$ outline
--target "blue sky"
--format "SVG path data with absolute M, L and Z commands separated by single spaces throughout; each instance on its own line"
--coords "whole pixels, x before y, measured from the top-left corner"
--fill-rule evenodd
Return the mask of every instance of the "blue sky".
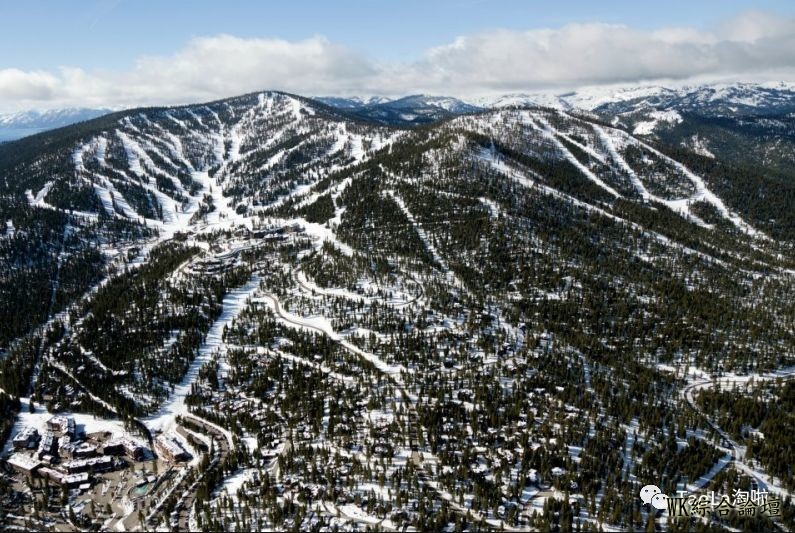
M 733 0 L 605 1 L 579 0 L 574 1 L 482 0 L 326 1 L 291 0 L 278 2 L 185 0 L 97 0 L 80 2 L 17 0 L 0 2 L 0 49 L 13 52 L 0 55 L 0 68 L 47 69 L 65 65 L 93 68 L 119 69 L 129 65 L 140 55 L 171 53 L 183 46 L 190 38 L 224 33 L 246 38 L 265 37 L 299 40 L 318 35 L 366 52 L 374 59 L 411 60 L 418 58 L 425 49 L 451 41 L 457 36 L 498 28 L 519 30 L 560 26 L 574 22 L 597 22 L 623 24 L 642 29 L 670 26 L 710 27 L 731 16 L 749 9 L 764 10 L 791 15 L 795 14 L 795 1 L 765 0 L 753 2 Z
M 96 0 L 80 2 L 0 1 L 0 100 L 0 109 L 75 104 L 128 105 L 213 97 L 250 89 L 258 82 L 306 94 L 401 93 L 416 91 L 456 94 L 564 88 L 590 84 L 643 82 L 658 79 L 722 78 L 771 79 L 790 75 L 791 57 L 780 57 L 795 33 L 795 1 L 677 0 L 666 2 L 610 1 L 433 0 L 304 2 L 206 1 Z M 559 66 L 590 54 L 595 60 L 562 72 Z M 146 87 L 147 76 L 159 84 Z

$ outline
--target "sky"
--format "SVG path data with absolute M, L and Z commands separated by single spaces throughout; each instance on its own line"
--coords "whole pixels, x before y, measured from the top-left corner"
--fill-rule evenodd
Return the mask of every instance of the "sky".
M 298 0 L 276 2 L 252 1 L 163 0 L 0 1 L 0 111 L 71 106 L 114 107 L 184 103 L 220 98 L 257 90 L 276 89 L 308 95 L 403 95 L 421 92 L 466 97 L 514 92 L 563 91 L 585 86 L 666 82 L 795 80 L 795 1 L 673 0 L 667 2 L 609 1 L 431 0 L 310 2 Z

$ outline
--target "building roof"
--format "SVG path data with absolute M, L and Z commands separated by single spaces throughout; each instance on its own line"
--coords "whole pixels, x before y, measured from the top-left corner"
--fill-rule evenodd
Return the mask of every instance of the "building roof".
M 181 454 L 186 454 L 186 451 L 176 436 L 170 435 L 162 435 L 157 438 L 156 442 L 162 447 L 170 454 L 173 456 L 177 456 Z
M 7 461 L 10 466 L 29 471 L 33 470 L 42 465 L 41 461 L 31 456 L 20 453 L 14 453 Z

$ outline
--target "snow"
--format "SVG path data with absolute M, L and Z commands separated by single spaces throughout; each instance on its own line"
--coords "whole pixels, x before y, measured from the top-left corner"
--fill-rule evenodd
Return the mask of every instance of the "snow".
M 644 200 L 648 200 L 651 196 L 645 186 L 634 171 L 626 162 L 617 150 L 612 137 L 614 135 L 618 136 L 625 135 L 623 131 L 617 130 L 611 131 L 611 135 L 607 134 L 604 129 L 597 125 L 594 125 L 593 128 L 603 146 L 618 165 L 629 177 L 633 185 Z
M 104 432 L 110 432 L 111 438 L 122 437 L 129 437 L 129 433 L 125 429 L 123 420 L 117 419 L 102 419 L 90 414 L 66 412 L 59 412 L 58 415 L 72 417 L 75 421 L 76 426 L 81 426 L 85 433 Z M 42 436 L 47 430 L 47 421 L 54 415 L 46 410 L 41 404 L 34 403 L 35 408 L 33 414 L 29 410 L 30 398 L 20 398 L 21 408 L 9 437 L 11 438 L 26 427 L 34 427 Z M 12 446 L 12 439 L 8 438 L 3 450 L 4 454 L 10 451 Z
M 689 145 L 683 142 L 684 146 L 689 146 L 694 152 L 700 155 L 714 159 L 715 155 L 709 149 L 706 140 L 702 139 L 696 134 L 690 138 Z
M 725 262 L 702 252 L 693 249 L 679 244 L 656 232 L 649 230 L 638 224 L 627 220 L 608 212 L 601 208 L 580 200 L 558 190 L 543 184 L 519 172 L 511 167 L 488 151 L 484 149 L 477 154 L 478 158 L 484 161 L 500 172 L 504 173 L 520 184 L 530 189 L 534 189 L 571 203 L 588 211 L 593 212 L 637 230 L 665 245 L 676 248 L 686 253 L 698 256 L 714 263 L 726 266 Z
M 691 171 L 681 163 L 671 158 L 645 143 L 639 143 L 645 148 L 653 152 L 660 157 L 668 162 L 676 168 L 696 186 L 696 193 L 690 198 L 684 201 L 691 202 L 699 200 L 703 200 L 711 204 L 719 211 L 722 216 L 730 221 L 740 230 L 753 237 L 758 237 L 767 240 L 768 237 L 748 224 L 737 215 L 730 212 L 721 199 L 708 188 L 702 178 Z M 676 204 L 672 204 L 672 207 L 681 209 L 681 200 Z
M 370 292 L 375 293 L 380 289 L 384 292 L 391 294 L 391 297 L 369 296 L 365 294 L 354 293 L 342 288 L 327 288 L 321 287 L 307 277 L 303 271 L 294 271 L 294 280 L 305 290 L 318 295 L 342 298 L 350 300 L 369 303 L 376 302 L 382 302 L 397 308 L 407 305 L 416 299 L 410 296 L 412 295 L 405 294 L 398 289 L 390 287 L 380 287 L 374 284 L 371 287 L 368 283 L 361 282 L 357 285 L 365 292 Z
M 187 415 L 189 412 L 184 399 L 190 392 L 191 386 L 197 379 L 200 368 L 217 354 L 223 356 L 226 350 L 226 346 L 222 339 L 224 328 L 231 325 L 233 321 L 246 307 L 248 299 L 252 297 L 259 285 L 259 278 L 255 276 L 242 287 L 231 290 L 224 298 L 222 304 L 223 308 L 220 316 L 213 324 L 208 332 L 206 339 L 200 348 L 196 357 L 191 364 L 180 383 L 176 385 L 169 399 L 162 404 L 158 412 L 154 415 L 144 419 L 144 423 L 151 429 L 165 432 L 175 429 L 175 419 L 177 415 Z
M 465 285 L 455 274 L 433 244 L 425 231 L 418 223 L 400 196 L 393 191 L 385 191 L 385 193 L 395 201 L 408 219 L 434 259 L 444 271 L 449 280 L 459 287 L 465 287 Z
M 664 111 L 653 111 L 648 115 L 651 120 L 643 121 L 637 123 L 633 131 L 633 134 L 638 135 L 649 135 L 653 133 L 655 129 L 660 123 L 671 124 L 676 124 L 681 123 L 683 119 L 677 111 L 673 110 L 666 110 Z
M 334 232 L 326 226 L 321 224 L 308 222 L 303 219 L 291 219 L 286 222 L 289 224 L 297 223 L 304 227 L 304 232 L 315 239 L 317 243 L 316 247 L 319 249 L 323 242 L 328 242 L 347 256 L 352 257 L 354 253 L 353 249 L 348 245 L 339 240 Z
M 490 216 L 493 218 L 498 218 L 501 210 L 500 207 L 497 203 L 490 199 L 483 197 L 478 198 L 482 204 L 483 203 L 489 210 Z
M 364 510 L 352 503 L 340 506 L 339 508 L 342 514 L 355 520 L 356 521 L 374 525 L 379 524 L 382 520 L 367 513 Z
M 118 192 L 110 181 L 103 177 L 96 175 L 97 179 L 104 183 L 104 186 L 97 183 L 93 184 L 94 189 L 104 208 L 109 215 L 116 215 L 116 207 L 127 217 L 133 219 L 143 218 L 132 208 L 122 194 Z M 148 218 L 147 223 L 152 224 L 156 224 L 159 222 Z
M 721 471 L 732 462 L 732 458 L 731 454 L 726 454 L 719 459 L 710 469 L 709 471 L 691 483 L 687 483 L 687 490 L 690 492 L 695 492 L 704 487 Z
M 52 181 L 48 181 L 44 186 L 35 196 L 35 198 L 31 196 L 30 191 L 27 191 L 28 196 L 31 206 L 43 207 L 47 205 L 45 201 L 45 198 L 55 183 Z
M 138 144 L 127 135 L 119 130 L 116 130 L 116 135 L 121 141 L 126 154 L 128 165 L 131 171 L 140 177 L 145 177 L 145 173 L 142 166 L 140 156 L 143 151 Z M 148 157 L 144 153 L 144 157 Z
M 781 96 L 765 92 L 772 90 L 790 93 L 782 98 L 791 98 L 795 88 L 795 84 L 786 82 L 742 83 L 722 83 L 699 85 L 689 85 L 685 82 L 669 82 L 665 86 L 650 84 L 584 86 L 566 93 L 554 92 L 519 93 L 480 95 L 466 100 L 471 104 L 487 108 L 497 108 L 531 106 L 541 106 L 564 110 L 579 109 L 591 112 L 606 104 L 637 102 L 638 109 L 649 106 L 648 100 L 678 102 L 722 103 L 760 108 L 780 101 Z
M 399 381 L 400 373 L 407 370 L 403 366 L 387 364 L 375 355 L 365 351 L 348 341 L 343 336 L 336 332 L 326 318 L 320 315 L 309 317 L 304 317 L 285 311 L 280 301 L 273 295 L 264 293 L 263 297 L 254 299 L 254 302 L 263 303 L 272 309 L 280 320 L 287 325 L 312 332 L 320 332 L 337 342 L 344 348 L 350 352 L 363 358 L 371 363 L 383 373 L 391 375 Z
M 478 107 L 489 108 L 503 108 L 514 107 L 537 106 L 546 107 L 563 110 L 568 109 L 571 107 L 565 100 L 558 95 L 547 93 L 513 93 L 493 96 L 482 96 L 468 99 L 467 102 Z
M 245 469 L 234 473 L 234 474 L 224 479 L 221 491 L 226 492 L 231 497 L 236 498 L 237 492 L 242 488 L 244 483 L 250 482 L 252 478 L 253 469 Z
M 589 179 L 612 195 L 618 198 L 622 196 L 614 189 L 605 183 L 579 161 L 563 144 L 556 136 L 557 130 L 550 125 L 543 117 L 537 117 L 541 127 L 536 123 L 529 113 L 525 113 L 526 122 L 540 131 L 553 143 L 564 157 L 584 174 Z
M 68 108 L 38 110 L 34 109 L 0 114 L 0 127 L 11 129 L 49 129 L 64 126 L 78 122 L 88 120 L 109 113 L 113 109 L 105 108 L 92 109 L 88 108 L 66 107 Z

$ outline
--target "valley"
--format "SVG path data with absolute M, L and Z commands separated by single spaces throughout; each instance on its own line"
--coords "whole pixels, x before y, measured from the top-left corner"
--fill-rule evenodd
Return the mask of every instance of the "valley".
M 698 487 L 721 492 L 762 487 L 783 498 L 781 518 L 732 516 L 725 527 L 792 528 L 794 475 L 771 459 L 792 449 L 792 415 L 786 411 L 795 359 L 795 255 L 789 202 L 748 202 L 742 168 L 593 113 L 521 103 L 488 109 L 469 106 L 412 125 L 373 117 L 376 101 L 365 112 L 273 90 L 203 104 L 124 111 L 0 147 L 0 253 L 2 298 L 0 349 L 0 404 L 6 464 L 0 492 L 3 528 L 143 530 L 635 530 L 666 523 L 637 497 L 641 485 L 657 484 L 667 493 Z M 65 480 L 72 460 L 51 427 L 54 416 L 73 420 L 70 442 L 82 443 L 95 464 L 77 484 Z M 749 169 L 771 198 L 789 198 L 791 183 Z M 749 419 L 729 430 L 726 403 L 748 404 Z M 34 432 L 40 437 L 16 446 L 15 436 Z M 59 442 L 40 454 L 49 433 Z M 777 406 L 758 412 L 761 396 Z M 108 506 L 88 504 L 114 494 Z

